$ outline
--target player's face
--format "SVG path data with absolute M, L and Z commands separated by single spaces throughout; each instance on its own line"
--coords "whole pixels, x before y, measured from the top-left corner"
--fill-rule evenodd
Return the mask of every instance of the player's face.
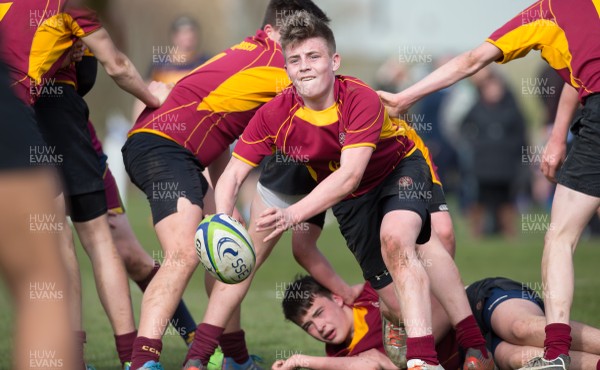
M 352 336 L 352 323 L 348 318 L 343 308 L 344 304 L 341 297 L 334 295 L 330 298 L 321 296 L 316 296 L 312 305 L 305 316 L 301 320 L 299 325 L 310 335 L 319 341 L 331 344 L 340 344 L 345 342 Z
M 322 110 L 327 108 L 334 104 L 334 91 L 335 71 L 337 71 L 340 65 L 340 57 L 337 53 L 331 55 L 325 39 L 318 37 L 305 40 L 296 44 L 288 45 L 285 50 L 286 68 L 289 77 L 293 83 L 296 89 L 308 107 L 315 110 Z

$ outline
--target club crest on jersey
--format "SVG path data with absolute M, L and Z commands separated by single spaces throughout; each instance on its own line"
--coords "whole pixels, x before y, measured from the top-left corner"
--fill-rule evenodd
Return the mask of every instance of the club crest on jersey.
M 339 135 L 339 141 L 340 145 L 342 145 L 343 146 L 345 142 L 345 138 L 346 134 L 345 132 L 340 132 Z
M 401 189 L 411 188 L 413 184 L 413 181 L 411 177 L 407 176 L 403 176 L 398 180 L 398 184 Z

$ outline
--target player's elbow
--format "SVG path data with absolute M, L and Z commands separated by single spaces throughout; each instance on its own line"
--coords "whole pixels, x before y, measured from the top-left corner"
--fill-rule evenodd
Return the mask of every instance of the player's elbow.
M 343 185 L 345 193 L 349 194 L 353 192 L 359 187 L 361 179 L 362 179 L 362 172 L 356 171 L 352 171 L 354 172 L 349 173 Z
M 125 78 L 129 75 L 131 66 L 130 62 L 122 53 L 118 53 L 114 58 L 110 60 L 103 64 L 105 70 L 109 76 L 115 80 L 120 80 Z

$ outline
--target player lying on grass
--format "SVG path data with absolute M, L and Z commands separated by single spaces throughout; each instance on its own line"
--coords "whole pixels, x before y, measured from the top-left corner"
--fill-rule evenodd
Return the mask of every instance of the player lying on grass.
M 407 354 L 409 369 L 440 369 L 431 329 L 430 288 L 450 314 L 458 333 L 458 340 L 479 368 L 492 369 L 493 364 L 469 306 L 456 265 L 430 227 L 430 217 L 427 207 L 427 196 L 431 191 L 431 176 L 423 155 L 390 119 L 376 93 L 357 78 L 334 75 L 340 66 L 340 56 L 336 53 L 333 33 L 325 23 L 307 13 L 297 13 L 282 27 L 281 36 L 287 72 L 294 84 L 256 112 L 237 144 L 232 158 L 217 185 L 215 198 L 218 212 L 232 214 L 238 190 L 252 168 L 275 149 L 304 158 L 315 174 L 318 184 L 305 198 L 285 209 L 252 210 L 257 220 L 249 226 L 262 233 L 258 237 L 265 241 L 277 238 L 286 230 L 332 207 L 347 243 L 361 265 L 364 277 L 377 289 L 392 287 L 397 290 L 407 330 Z M 218 302 L 222 313 L 214 323 L 223 327 L 234 307 L 239 304 L 249 283 L 240 286 L 223 287 Z M 262 263 L 270 251 L 257 248 L 257 264 Z M 435 261 L 428 266 L 423 266 L 421 259 Z
M 282 304 L 285 317 L 299 326 L 314 338 L 326 344 L 326 357 L 299 354 L 273 364 L 272 370 L 289 370 L 299 367 L 317 370 L 356 369 L 366 370 L 375 369 L 396 369 L 383 350 L 381 317 L 377 295 L 368 282 L 364 284 L 364 292 L 350 305 L 344 304 L 341 297 L 332 293 L 309 276 L 298 278 L 287 287 Z M 492 351 L 499 369 L 514 369 L 521 366 L 532 357 L 540 355 L 543 351 L 544 327 L 545 323 L 543 303 L 540 297 L 523 283 L 503 278 L 487 278 L 468 285 L 466 292 L 473 311 Z M 572 321 L 573 333 L 572 369 L 595 369 L 600 358 L 600 329 Z M 434 306 L 433 317 L 443 324 L 440 330 L 433 327 L 441 362 L 447 370 L 461 368 L 462 358 L 449 319 L 441 307 Z

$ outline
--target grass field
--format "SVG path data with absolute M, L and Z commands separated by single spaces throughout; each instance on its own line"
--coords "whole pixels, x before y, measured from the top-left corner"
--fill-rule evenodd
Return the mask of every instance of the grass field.
M 302 270 L 294 261 L 291 255 L 289 236 L 285 236 L 258 275 L 244 303 L 242 320 L 251 352 L 259 355 L 265 359 L 269 367 L 276 358 L 287 357 L 295 353 L 323 355 L 323 346 L 310 338 L 293 325 L 284 321 L 280 306 L 281 287 Z M 544 234 L 538 226 L 531 227 L 532 219 L 524 223 L 521 219 L 515 221 L 520 229 L 535 230 L 531 232 L 522 232 L 517 240 L 509 242 L 499 239 L 475 241 L 468 236 L 464 221 L 454 215 L 457 238 L 457 253 L 456 260 L 465 283 L 484 277 L 505 276 L 525 282 L 534 287 L 540 287 L 540 261 Z M 107 319 L 96 294 L 90 263 L 80 248 L 79 257 L 81 262 L 84 297 L 84 323 L 88 338 L 86 360 L 98 369 L 118 369 L 118 360 L 114 346 L 114 339 Z M 576 287 L 572 318 L 600 327 L 600 279 L 598 275 L 598 263 L 600 259 L 600 248 L 598 240 L 583 240 L 579 246 L 575 257 L 576 269 Z M 358 266 L 346 248 L 336 226 L 331 224 L 325 231 L 319 243 L 320 247 L 330 259 L 339 273 L 349 282 L 356 283 L 362 281 Z M 148 251 L 159 249 L 150 221 L 147 203 L 136 190 L 130 198 L 128 211 L 132 225 L 142 243 Z M 11 327 L 13 320 L 5 287 L 0 288 L 0 332 L 5 334 L 0 339 L 0 369 L 10 369 Z M 164 339 L 162 362 L 166 370 L 179 369 L 186 350 L 185 346 L 173 329 L 169 328 Z M 203 287 L 203 271 L 198 269 L 186 291 L 184 297 L 196 320 L 201 321 L 207 299 Z M 131 288 L 136 316 L 138 320 L 141 294 L 133 282 Z

